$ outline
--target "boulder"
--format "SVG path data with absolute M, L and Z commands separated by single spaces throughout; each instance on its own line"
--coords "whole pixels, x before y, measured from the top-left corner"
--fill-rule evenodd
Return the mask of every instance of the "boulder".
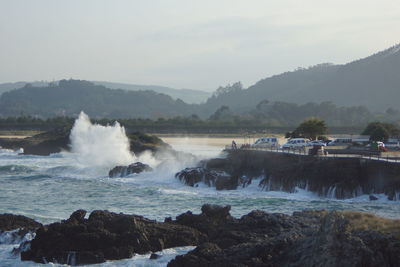
M 373 195 L 370 195 L 369 198 L 369 200 L 374 201 L 379 199 L 375 196 Z
M 32 219 L 25 216 L 20 215 L 6 214 L 0 214 L 0 243 L 13 244 L 17 244 L 22 242 L 26 239 L 25 237 L 33 234 L 38 228 L 43 225 Z M 15 249 L 15 253 L 19 253 L 20 249 Z
M 175 174 L 177 178 L 186 184 L 190 186 L 196 186 L 200 181 L 207 185 L 214 187 L 218 190 L 233 190 L 237 188 L 239 184 L 240 179 L 238 177 L 229 175 L 229 174 L 222 170 L 216 170 L 208 169 L 204 167 L 196 167 L 192 168 L 187 168 Z
M 138 173 L 151 171 L 153 170 L 149 165 L 141 163 L 142 162 L 136 162 L 132 164 L 131 164 L 128 166 L 117 166 L 113 168 L 113 169 L 109 171 L 109 177 L 111 178 L 122 177 L 129 176 L 127 175 Z
M 194 229 L 182 225 L 167 223 L 159 223 L 155 221 L 146 219 L 140 216 L 119 214 L 100 210 L 92 212 L 87 220 L 84 217 L 85 211 L 80 210 L 73 213 L 68 220 L 44 226 L 37 231 L 36 236 L 30 243 L 30 249 L 21 253 L 21 259 L 34 261 L 39 263 L 52 262 L 56 262 L 62 264 L 90 264 L 99 263 L 109 260 L 115 260 L 132 257 L 136 253 L 143 254 L 158 251 L 167 248 L 192 245 L 196 245 L 207 240 L 205 235 Z
M 25 216 L 20 215 L 8 214 L 0 214 L 0 232 L 9 231 L 18 229 L 35 230 L 41 226 L 43 225 L 39 223 L 32 219 Z

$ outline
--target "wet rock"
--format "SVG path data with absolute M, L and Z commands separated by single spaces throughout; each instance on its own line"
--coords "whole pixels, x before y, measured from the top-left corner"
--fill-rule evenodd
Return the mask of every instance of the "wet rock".
M 342 199 L 348 199 L 367 194 L 386 194 L 389 200 L 400 200 L 400 164 L 388 162 L 355 158 L 317 158 L 309 156 L 263 151 L 242 150 L 238 149 L 227 152 L 227 157 L 223 159 L 219 158 L 201 161 L 198 167 L 185 169 L 175 175 L 188 186 L 196 186 L 200 181 L 219 190 L 226 189 L 234 189 L 247 186 L 255 179 L 260 178 L 259 186 L 263 191 L 282 191 L 292 193 L 298 188 L 307 190 L 324 197 Z
M 84 210 L 80 209 L 72 213 L 68 220 L 65 222 L 70 223 L 83 223 L 85 218 L 85 216 L 87 212 Z
M 369 198 L 369 200 L 374 201 L 379 199 L 375 196 L 373 195 L 370 195 Z
M 159 251 L 166 248 L 193 245 L 198 244 L 206 240 L 206 236 L 198 231 L 189 227 L 181 225 L 166 223 L 159 223 L 155 221 L 146 219 L 140 216 L 119 214 L 106 211 L 93 211 L 90 215 L 88 219 L 84 219 L 85 212 L 81 210 L 73 213 L 69 219 L 58 223 L 54 223 L 41 228 L 37 231 L 36 236 L 30 243 L 30 249 L 21 253 L 21 259 L 34 261 L 39 263 L 50 262 L 55 262 L 63 264 L 69 264 L 72 259 L 77 264 L 91 264 L 103 262 L 106 260 L 115 260 L 132 257 L 136 253 L 144 254 L 153 251 Z
M 186 184 L 193 187 L 198 185 L 198 183 L 202 182 L 210 187 L 214 187 L 218 190 L 233 190 L 237 188 L 239 184 L 239 178 L 230 175 L 222 170 L 210 170 L 203 167 L 195 167 L 193 168 L 187 168 L 175 174 L 175 178 L 176 177 Z
M 171 267 L 190 266 L 324 266 L 332 267 L 337 266 L 397 266 L 400 261 L 400 227 L 396 220 L 385 219 L 366 213 L 343 211 L 309 211 L 295 212 L 292 216 L 255 210 L 239 218 L 235 218 L 230 215 L 230 206 L 223 206 L 204 204 L 199 215 L 189 211 L 178 216 L 175 221 L 170 218 L 161 223 L 135 215 L 118 214 L 106 211 L 93 211 L 87 220 L 83 210 L 76 211 L 67 220 L 41 227 L 32 241 L 24 244 L 26 250 L 21 253 L 21 259 L 42 263 L 47 262 L 55 262 L 73 265 L 97 263 L 131 257 L 136 253 L 144 254 L 152 252 L 150 258 L 155 259 L 160 255 L 154 252 L 167 248 L 192 245 L 197 247 L 185 255 L 178 256 L 167 264 Z
M 121 177 L 125 177 L 131 174 L 139 173 L 144 172 L 152 171 L 153 170 L 149 165 L 141 163 L 142 162 L 137 162 L 132 164 L 131 164 L 128 166 L 117 166 L 113 168 L 113 169 L 109 171 L 109 177 L 112 178 Z
M 229 216 L 230 216 L 230 212 L 231 206 L 228 206 L 230 205 L 224 207 L 217 205 L 208 204 L 204 204 L 201 209 L 202 213 L 206 215 L 208 217 L 216 217 L 225 218 Z
M 157 259 L 161 257 L 161 255 L 154 253 L 153 252 L 150 256 L 150 259 L 155 260 L 153 259 Z
M 209 238 L 209 242 L 200 245 L 185 255 L 178 256 L 168 264 L 169 267 L 192 266 L 324 266 L 332 267 L 337 266 L 396 266 L 400 259 L 400 239 L 389 234 L 376 231 L 363 231 L 355 230 L 360 222 L 350 222 L 344 213 L 339 212 L 313 211 L 296 212 L 291 216 L 280 214 L 271 214 L 261 211 L 253 211 L 239 219 L 232 218 L 228 220 L 210 223 L 205 230 L 200 222 L 205 220 L 205 214 L 195 215 L 188 213 L 177 217 L 177 223 L 188 225 L 206 233 Z M 355 213 L 355 218 L 364 216 Z
M 32 219 L 25 216 L 20 215 L 8 214 L 0 214 L 0 232 L 7 231 L 15 230 L 16 229 L 35 230 L 41 226 L 43 226 L 41 224 Z

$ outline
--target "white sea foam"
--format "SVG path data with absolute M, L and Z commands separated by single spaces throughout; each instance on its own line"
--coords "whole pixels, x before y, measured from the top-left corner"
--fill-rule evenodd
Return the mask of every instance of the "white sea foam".
M 96 167 L 100 166 L 104 168 L 111 168 L 117 165 L 127 165 L 135 161 L 135 156 L 130 152 L 129 141 L 125 133 L 125 129 L 117 122 L 112 126 L 104 126 L 91 123 L 89 117 L 83 112 L 81 112 L 72 129 L 70 137 L 71 141 L 71 151 L 78 162 L 84 166 L 92 167 Z

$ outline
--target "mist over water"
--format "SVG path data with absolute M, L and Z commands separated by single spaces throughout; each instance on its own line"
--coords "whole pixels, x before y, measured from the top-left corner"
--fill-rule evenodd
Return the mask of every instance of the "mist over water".
M 71 143 L 71 153 L 80 164 L 86 167 L 94 167 L 111 168 L 117 165 L 127 165 L 134 162 L 136 158 L 134 154 L 130 150 L 129 140 L 125 133 L 125 129 L 117 122 L 113 125 L 104 126 L 96 124 L 92 124 L 88 116 L 83 112 L 81 112 L 72 129 L 70 137 Z

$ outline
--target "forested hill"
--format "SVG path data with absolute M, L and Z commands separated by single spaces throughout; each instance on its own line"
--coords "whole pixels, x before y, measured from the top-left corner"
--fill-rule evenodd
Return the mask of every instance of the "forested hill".
M 82 109 L 92 117 L 99 118 L 125 118 L 129 117 L 154 118 L 168 116 L 174 116 L 194 113 L 194 106 L 187 104 L 180 100 L 174 100 L 169 96 L 151 91 L 130 91 L 110 89 L 100 85 L 96 85 L 88 81 L 74 80 L 62 80 L 55 84 L 50 84 L 47 86 L 35 87 L 28 85 L 22 88 L 3 93 L 0 98 L 0 116 L 8 116 L 29 115 L 45 117 L 60 116 L 77 116 Z
M 261 100 L 279 101 L 302 104 L 309 102 L 317 102 L 330 101 L 338 105 L 345 106 L 357 106 L 362 105 L 374 110 L 378 110 L 383 111 L 390 107 L 397 109 L 400 108 L 400 66 L 400 44 L 368 57 L 343 65 L 322 64 L 305 69 L 299 69 L 295 71 L 285 73 L 261 80 L 247 89 L 243 89 L 239 86 L 235 86 L 223 88 L 207 101 L 207 105 L 210 109 L 214 109 L 223 105 L 227 105 L 234 110 L 242 110 L 256 106 Z
M 123 83 L 119 83 L 103 81 L 91 81 L 97 85 L 102 85 L 107 88 L 114 89 L 119 89 L 135 91 L 145 91 L 150 90 L 159 93 L 165 94 L 170 96 L 174 99 L 180 99 L 189 104 L 198 104 L 203 103 L 210 97 L 212 93 L 198 90 L 186 89 L 176 89 L 168 87 L 163 86 L 151 85 L 142 85 Z M 5 92 L 21 88 L 28 84 L 37 87 L 41 87 L 46 86 L 51 83 L 46 81 L 22 82 L 7 83 L 0 84 L 0 95 Z
M 14 89 L 18 89 L 24 87 L 28 82 L 26 82 L 20 81 L 22 82 L 5 83 L 1 83 L 0 86 L 0 95 L 5 92 L 10 91 Z M 32 86 L 44 86 L 48 85 L 48 82 L 42 81 L 36 81 L 34 82 L 29 82 Z
M 167 94 L 168 95 L 175 99 L 180 99 L 189 104 L 197 103 L 198 104 L 203 103 L 211 96 L 211 92 L 199 91 L 201 90 L 183 89 L 176 89 L 168 87 L 163 86 L 151 85 L 138 85 L 134 84 L 120 83 L 100 81 L 93 81 L 94 84 L 101 85 L 111 89 L 120 89 L 136 91 L 141 90 L 150 90 L 159 93 Z

